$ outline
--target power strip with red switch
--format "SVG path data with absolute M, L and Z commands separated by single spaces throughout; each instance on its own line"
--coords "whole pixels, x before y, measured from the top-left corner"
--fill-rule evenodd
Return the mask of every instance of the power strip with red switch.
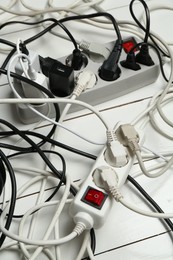
M 105 146 L 100 155 L 97 159 L 90 173 L 87 178 L 82 185 L 70 206 L 70 215 L 72 216 L 75 223 L 81 222 L 84 223 L 87 229 L 94 228 L 100 228 L 104 223 L 111 209 L 113 201 L 116 202 L 110 195 L 103 187 L 103 184 L 98 175 L 99 171 L 103 171 L 106 175 L 110 170 L 113 174 L 117 180 L 118 187 L 121 187 L 125 182 L 129 172 L 129 170 L 132 165 L 133 161 L 133 157 L 131 157 L 126 147 L 124 147 L 126 150 L 128 158 L 126 166 L 120 167 L 113 167 L 109 165 L 106 161 L 105 154 L 107 147 Z

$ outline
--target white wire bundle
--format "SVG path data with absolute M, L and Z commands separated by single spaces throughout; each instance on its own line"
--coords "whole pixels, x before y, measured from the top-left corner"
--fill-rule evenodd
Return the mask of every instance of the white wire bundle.
M 70 186 L 71 182 L 67 174 L 66 177 L 66 184 L 64 188 L 63 194 L 60 200 L 57 200 L 49 202 L 43 202 L 44 198 L 45 188 L 49 178 L 51 177 L 50 172 L 33 168 L 27 168 L 29 169 L 21 168 L 15 168 L 14 170 L 17 172 L 24 172 L 33 176 L 31 180 L 28 181 L 20 187 L 17 193 L 18 199 L 27 189 L 32 187 L 36 183 L 40 183 L 41 185 L 35 205 L 26 212 L 22 218 L 18 223 L 19 227 L 18 234 L 15 234 L 9 231 L 4 228 L 4 223 L 8 209 L 8 205 L 10 204 L 10 201 L 7 203 L 3 209 L 0 222 L 1 231 L 13 240 L 12 241 L 4 244 L 1 248 L 0 251 L 13 249 L 20 250 L 27 259 L 34 260 L 43 252 L 49 259 L 53 260 L 58 259 L 50 250 L 49 248 L 45 248 L 44 246 L 49 247 L 55 246 L 59 244 L 66 243 L 72 239 L 76 237 L 77 233 L 73 232 L 69 235 L 63 238 L 59 238 L 59 233 L 55 230 L 57 235 L 55 240 L 51 240 L 49 237 L 52 232 L 57 226 L 55 225 L 58 221 L 61 214 L 64 209 L 64 205 L 72 201 L 68 199 Z M 50 207 L 54 205 L 55 211 L 52 217 L 51 223 L 49 223 L 47 230 L 44 235 L 43 240 L 35 240 L 34 238 L 36 234 L 35 227 L 36 225 L 40 225 L 38 215 L 41 209 Z M 87 248 L 89 242 L 90 243 L 88 230 L 86 231 L 78 259 L 82 256 Z M 25 225 L 29 225 L 27 224 L 30 216 L 28 238 L 23 236 L 23 232 Z M 55 251 L 59 253 L 60 248 L 58 246 L 58 250 Z M 39 210 L 39 212 L 35 211 Z M 35 213 L 32 215 L 30 214 Z M 50 209 L 49 212 L 50 215 Z

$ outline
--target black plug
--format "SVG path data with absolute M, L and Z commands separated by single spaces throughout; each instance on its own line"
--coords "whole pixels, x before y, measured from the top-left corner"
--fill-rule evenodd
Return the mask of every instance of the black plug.
M 74 72 L 73 68 L 63 64 L 60 62 L 56 60 L 49 57 L 45 58 L 44 58 L 40 56 L 40 63 L 43 74 L 49 78 L 49 86 L 52 93 L 56 96 L 63 97 L 68 96 L 73 92 L 74 88 Z
M 49 57 L 44 58 L 40 56 L 39 57 L 40 64 L 42 71 L 42 72 L 47 78 L 49 75 L 49 71 L 50 73 L 51 69 L 53 66 L 53 65 L 58 61 Z
M 88 62 L 87 57 L 78 49 L 74 49 L 73 53 L 69 56 L 68 56 L 66 60 L 66 64 L 71 67 L 75 70 L 80 70 L 81 68 L 86 66 Z
M 115 80 L 120 77 L 121 71 L 118 65 L 118 63 L 122 48 L 122 44 L 117 40 L 114 47 L 109 56 L 108 59 L 105 60 L 99 70 L 99 74 L 100 78 L 107 81 L 111 81 Z
M 149 53 L 149 48 L 147 44 L 143 44 L 140 49 L 139 53 L 136 56 L 136 62 L 147 66 L 151 66 L 155 64 L 154 63 Z
M 71 67 L 75 70 L 80 70 L 83 64 L 83 57 L 81 51 L 79 49 L 75 49 L 73 52 L 72 59 Z
M 29 54 L 29 52 L 25 44 L 21 42 L 19 45 L 20 51 L 24 54 L 28 56 Z
M 126 60 L 121 61 L 120 63 L 122 67 L 130 69 L 136 71 L 140 69 L 141 69 L 140 65 L 136 63 L 135 55 L 134 52 L 129 52 L 127 55 Z

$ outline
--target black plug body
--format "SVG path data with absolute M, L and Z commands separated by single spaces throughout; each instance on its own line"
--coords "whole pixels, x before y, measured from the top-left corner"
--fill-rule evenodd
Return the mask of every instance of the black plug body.
M 116 41 L 115 45 L 108 58 L 108 59 L 105 60 L 99 70 L 99 74 L 100 78 L 106 81 L 111 81 L 115 80 L 120 77 L 121 71 L 118 65 L 118 63 L 122 48 L 122 43 L 119 43 L 119 41 Z
M 143 44 L 140 49 L 139 53 L 136 56 L 136 62 L 147 66 L 151 66 L 155 64 L 154 63 L 149 53 L 149 48 L 147 44 Z
M 122 67 L 130 69 L 136 71 L 140 69 L 141 69 L 140 65 L 136 63 L 135 55 L 134 52 L 129 53 L 131 52 L 129 52 L 127 55 L 126 60 L 121 61 L 120 63 Z
M 88 62 L 87 57 L 78 49 L 74 49 L 73 53 L 67 57 L 66 62 L 67 65 L 71 67 L 75 70 L 79 70 L 86 66 Z
M 45 58 L 40 57 L 40 62 L 43 74 L 49 78 L 49 84 L 50 90 L 55 96 L 64 97 L 68 96 L 73 92 L 74 86 L 74 72 L 73 68 L 63 64 L 60 62 L 54 59 L 50 58 L 49 57 Z

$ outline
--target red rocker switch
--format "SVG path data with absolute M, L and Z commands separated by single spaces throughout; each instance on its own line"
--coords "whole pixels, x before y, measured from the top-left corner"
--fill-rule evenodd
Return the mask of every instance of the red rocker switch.
M 99 209 L 101 209 L 102 206 L 107 196 L 106 194 L 101 191 L 91 187 L 88 187 L 82 199 L 82 201 L 90 205 Z

